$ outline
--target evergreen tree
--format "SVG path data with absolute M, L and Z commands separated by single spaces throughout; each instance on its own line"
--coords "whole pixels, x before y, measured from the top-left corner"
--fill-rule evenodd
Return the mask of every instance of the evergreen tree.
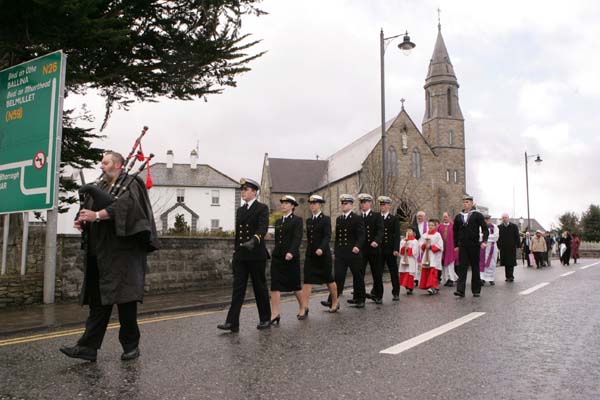
M 91 88 L 104 97 L 106 106 L 101 129 L 105 128 L 114 107 L 126 109 L 133 101 L 155 101 L 159 97 L 188 100 L 220 93 L 226 88 L 236 86 L 236 76 L 249 70 L 248 63 L 264 53 L 246 54 L 258 41 L 249 40 L 249 34 L 241 34 L 242 16 L 265 14 L 254 5 L 260 0 L 183 0 L 173 1 L 151 0 L 0 0 L 0 70 L 61 48 L 67 56 L 66 93 L 84 94 Z M 75 167 L 90 167 L 101 159 L 102 150 L 90 147 L 90 142 L 99 135 L 76 125 L 81 117 L 75 117 L 75 110 L 64 111 L 62 162 Z M 61 191 L 74 190 L 77 185 L 72 181 L 61 179 Z M 60 199 L 67 202 L 76 201 L 71 195 Z
M 567 212 L 559 217 L 560 231 L 568 231 L 572 233 L 579 234 L 580 232 L 580 222 L 578 216 L 573 212 Z
M 591 204 L 589 208 L 583 215 L 581 220 L 582 230 L 582 239 L 586 241 L 600 242 L 600 206 Z
M 171 233 L 176 234 L 188 234 L 190 230 L 190 229 L 187 223 L 184 218 L 184 214 L 176 214 L 175 219 L 174 227 L 175 228 L 171 229 Z

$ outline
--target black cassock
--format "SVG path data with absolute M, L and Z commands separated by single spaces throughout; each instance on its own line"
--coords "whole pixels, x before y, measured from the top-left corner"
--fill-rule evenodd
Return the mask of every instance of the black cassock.
M 88 243 L 85 259 L 84 280 L 80 297 L 80 304 L 90 304 L 90 297 L 88 281 L 90 277 L 88 264 L 95 258 L 98 273 L 99 292 L 102 305 L 122 304 L 135 301 L 139 302 L 143 301 L 145 275 L 147 267 L 146 257 L 148 253 L 158 249 L 159 245 L 152 209 L 144 183 L 141 179 L 136 178 L 129 186 L 127 191 L 114 202 L 105 208 L 111 219 L 86 224 Z M 93 199 L 91 195 L 84 206 L 88 209 L 93 209 Z M 108 185 L 105 181 L 99 186 L 108 192 Z M 128 177 L 126 182 L 135 178 Z
M 511 267 L 517 265 L 516 252 L 520 245 L 520 238 L 517 225 L 513 223 L 509 223 L 506 227 L 503 223 L 499 225 L 499 232 L 498 247 L 500 254 L 500 266 Z

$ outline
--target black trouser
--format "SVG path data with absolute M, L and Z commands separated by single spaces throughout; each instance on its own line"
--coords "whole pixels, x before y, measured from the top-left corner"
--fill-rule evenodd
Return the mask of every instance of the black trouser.
M 379 251 L 375 253 L 363 253 L 362 260 L 362 271 L 363 277 L 366 276 L 367 263 L 370 265 L 371 272 L 373 280 L 373 288 L 371 293 L 374 297 L 379 299 L 383 297 L 383 282 L 382 278 L 383 272 L 383 265 L 381 262 L 381 255 Z
M 523 248 L 522 252 L 522 256 L 523 262 L 524 264 L 526 262 L 528 267 L 532 266 L 529 258 L 529 254 L 530 252 L 528 248 Z
M 96 259 L 95 257 L 88 257 L 86 281 L 86 297 L 89 303 L 89 314 L 85 324 L 85 332 L 78 341 L 79 345 L 96 349 L 100 348 L 112 313 L 113 305 L 102 305 L 101 301 L 99 285 L 99 278 Z M 128 352 L 134 349 L 139 345 L 140 333 L 137 322 L 137 301 L 120 304 L 117 304 L 120 324 L 119 336 L 119 340 L 125 352 Z
M 382 254 L 381 260 L 382 258 L 382 273 L 386 264 L 389 271 L 392 284 L 392 295 L 396 296 L 400 294 L 399 276 L 398 267 L 398 261 L 397 257 L 393 255 L 393 253 Z
M 481 283 L 479 266 L 480 254 L 480 245 L 471 245 L 469 246 L 461 246 L 459 249 L 459 266 L 457 266 L 457 272 L 458 276 L 457 287 L 457 292 L 465 293 L 466 285 L 466 279 L 469 265 L 471 267 L 472 276 L 471 279 L 471 287 L 472 293 L 476 294 L 480 293 L 481 287 Z
M 536 263 L 536 265 L 538 268 L 543 266 L 544 260 L 544 256 L 545 252 L 533 252 Z
M 360 255 L 349 256 L 337 256 L 336 254 L 334 264 L 334 271 L 338 294 L 338 298 L 343 293 L 347 271 L 349 267 L 353 276 L 353 299 L 363 303 L 365 299 L 365 287 L 364 276 L 362 272 L 362 260 Z
M 251 278 L 259 316 L 260 322 L 270 321 L 271 317 L 271 311 L 265 271 L 266 269 L 266 260 L 252 261 L 236 261 L 234 255 L 233 268 L 234 275 L 231 305 L 227 317 L 226 322 L 231 324 L 235 327 L 239 327 L 239 319 L 242 305 L 244 301 L 247 286 L 248 276 Z
M 514 278 L 514 270 L 515 266 L 510 266 L 506 265 L 505 268 L 505 275 L 506 279 L 510 279 L 513 280 Z
M 571 253 L 570 249 L 567 249 L 563 254 L 563 256 L 561 256 L 561 262 L 565 265 L 569 265 L 569 264 Z

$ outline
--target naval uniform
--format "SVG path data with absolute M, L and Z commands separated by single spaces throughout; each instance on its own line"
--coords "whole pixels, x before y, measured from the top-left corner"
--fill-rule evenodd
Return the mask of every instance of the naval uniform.
M 373 288 L 371 294 L 375 299 L 381 299 L 383 296 L 383 283 L 382 279 L 383 267 L 381 263 L 381 246 L 384 235 L 383 219 L 380 213 L 369 210 L 369 213 L 363 213 L 362 217 L 365 225 L 365 233 L 366 239 L 362 249 L 362 269 L 363 275 L 366 275 L 367 264 L 369 263 L 373 280 Z M 371 242 L 376 242 L 378 247 L 372 247 Z
M 304 283 L 309 284 L 328 284 L 334 282 L 332 271 L 332 262 L 330 246 L 331 232 L 331 218 L 321 213 L 317 216 L 306 219 L 306 226 L 307 242 L 304 267 Z M 321 249 L 323 253 L 320 257 L 315 253 L 317 249 Z
M 339 297 L 343 292 L 347 271 L 349 267 L 353 276 L 353 299 L 359 303 L 364 303 L 365 299 L 365 289 L 364 276 L 362 272 L 362 255 L 353 253 L 352 250 L 355 247 L 362 250 L 365 240 L 365 230 L 363 218 L 351 211 L 346 218 L 345 214 L 340 216 L 336 219 L 336 232 L 334 252 L 335 256 L 334 268 L 335 274 L 335 279 Z
M 286 217 L 282 217 L 275 222 L 275 246 L 272 253 L 271 268 L 271 290 L 283 292 L 297 291 L 301 290 L 300 257 L 299 249 L 302 240 L 303 230 L 302 218 L 296 216 L 292 213 Z M 284 258 L 287 253 L 291 253 L 294 257 L 289 261 Z
M 383 219 L 384 234 L 381 248 L 382 254 L 382 273 L 386 264 L 390 274 L 392 285 L 392 295 L 397 297 L 400 293 L 398 262 L 398 257 L 392 253 L 400 251 L 400 222 L 398 217 L 389 213 Z
M 231 305 L 227 317 L 226 322 L 235 328 L 239 327 L 239 318 L 246 291 L 248 277 L 251 276 L 260 322 L 270 322 L 271 314 L 269 296 L 265 273 L 267 260 L 269 256 L 264 240 L 264 236 L 267 232 L 268 227 L 269 211 L 266 205 L 254 200 L 249 208 L 246 204 L 236 210 L 236 223 L 233 262 L 233 289 Z M 251 240 L 255 241 L 254 246 L 251 250 L 241 245 Z

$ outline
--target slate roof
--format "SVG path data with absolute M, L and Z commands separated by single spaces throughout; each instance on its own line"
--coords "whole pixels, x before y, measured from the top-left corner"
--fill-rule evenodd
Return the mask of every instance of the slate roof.
M 546 230 L 536 219 L 532 218 L 530 219 L 531 225 L 530 232 L 534 232 L 537 230 L 541 230 L 542 232 L 546 232 Z M 519 221 L 520 218 L 510 218 L 510 222 L 516 224 L 520 232 L 524 231 L 527 225 L 527 218 L 523 216 L 523 224 L 521 225 Z M 497 217 L 492 217 L 491 221 L 496 224 L 501 224 L 501 216 Z
M 196 169 L 191 169 L 190 164 L 180 164 L 174 163 L 172 168 L 167 168 L 165 163 L 157 163 L 151 165 L 150 172 L 154 186 L 203 187 L 234 188 L 239 188 L 239 182 L 233 179 L 212 167 L 206 164 L 198 164 Z
M 322 177 L 326 174 L 328 164 L 327 160 L 286 159 L 281 158 L 268 158 L 269 163 L 271 182 L 271 191 L 277 193 L 311 193 L 317 186 Z

